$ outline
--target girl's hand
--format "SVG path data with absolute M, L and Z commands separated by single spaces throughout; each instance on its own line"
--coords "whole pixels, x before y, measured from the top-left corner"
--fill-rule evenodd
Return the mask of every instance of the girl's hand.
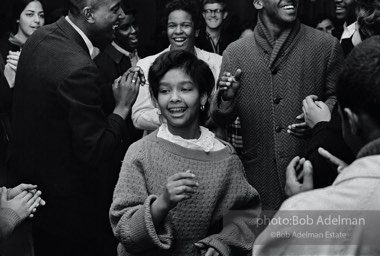
M 195 180 L 195 175 L 189 171 L 177 173 L 171 176 L 167 179 L 167 183 L 165 187 L 164 191 L 162 195 L 163 201 L 167 209 L 172 209 L 181 201 L 188 199 L 195 193 L 196 189 L 199 185 Z

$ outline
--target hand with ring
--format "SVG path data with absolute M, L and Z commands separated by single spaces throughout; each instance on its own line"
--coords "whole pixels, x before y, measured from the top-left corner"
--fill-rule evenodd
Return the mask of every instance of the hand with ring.
M 115 80 L 113 84 L 113 90 L 115 101 L 115 108 L 114 113 L 118 114 L 124 118 L 126 117 L 135 101 L 137 97 L 139 90 L 140 85 L 145 84 L 145 77 L 143 72 L 140 67 L 132 67 L 126 71 L 123 75 Z

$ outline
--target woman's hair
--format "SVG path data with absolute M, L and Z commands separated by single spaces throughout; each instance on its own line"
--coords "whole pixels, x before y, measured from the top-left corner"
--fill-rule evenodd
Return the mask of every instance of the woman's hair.
M 359 27 L 359 32 L 362 39 L 363 40 L 375 35 L 380 35 L 380 0 L 356 0 L 357 6 L 357 16 L 358 20 L 357 20 Z
M 206 93 L 209 97 L 211 93 L 215 82 L 213 74 L 207 63 L 199 59 L 193 54 L 187 51 L 183 50 L 172 50 L 162 54 L 154 61 L 149 70 L 148 77 L 152 98 L 153 96 L 156 101 L 158 97 L 159 85 L 161 80 L 165 75 L 169 71 L 173 69 L 180 69 L 191 78 L 198 88 L 200 94 Z
M 45 4 L 44 0 L 12 0 L 12 24 L 12 31 L 10 31 L 14 34 L 16 34 L 18 30 L 18 24 L 17 20 L 21 19 L 20 18 L 20 16 L 23 11 L 29 3 L 36 1 L 40 2 L 44 11 L 46 11 Z
M 168 18 L 171 12 L 178 10 L 181 10 L 186 12 L 190 14 L 191 15 L 194 26 L 195 29 L 199 28 L 200 20 L 200 11 L 201 7 L 200 6 L 200 2 L 197 0 L 172 0 L 166 5 L 165 9 L 165 13 L 164 20 L 166 26 L 168 19 Z

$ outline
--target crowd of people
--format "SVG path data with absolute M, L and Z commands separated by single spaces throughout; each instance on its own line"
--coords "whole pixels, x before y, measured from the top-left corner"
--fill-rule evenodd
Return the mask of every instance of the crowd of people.
M 14 0 L 12 11 L 13 26 L 0 42 L 0 255 L 59 255 L 199 255 L 214 256 L 245 255 L 379 255 L 380 179 L 380 89 L 380 0 L 334 0 L 336 17 L 323 13 L 310 26 L 303 24 L 299 12 L 300 0 L 254 0 L 255 23 L 239 30 L 244 33 L 232 33 L 226 22 L 229 12 L 226 0 L 166 0 L 163 16 L 165 41 L 167 47 L 157 53 L 145 48 L 138 41 L 142 32 L 137 24 L 138 10 L 127 0 L 68 0 L 67 8 L 56 22 L 45 24 L 45 0 Z

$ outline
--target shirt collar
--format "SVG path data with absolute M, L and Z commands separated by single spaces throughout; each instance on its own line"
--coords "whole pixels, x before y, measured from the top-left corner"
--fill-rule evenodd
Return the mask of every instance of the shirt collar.
M 94 47 L 90 40 L 89 39 L 83 31 L 72 22 L 68 16 L 65 17 L 65 18 L 70 25 L 78 32 L 84 41 L 89 51 L 90 56 L 93 56 L 94 51 Z
M 356 22 L 353 23 L 348 26 L 347 27 L 347 23 L 344 23 L 344 29 L 343 33 L 341 37 L 341 42 L 344 39 L 351 38 L 352 36 L 355 32 Z
M 117 50 L 123 54 L 129 57 L 134 54 L 137 54 L 137 49 L 135 49 L 133 53 L 132 53 L 128 51 L 127 51 L 118 45 L 113 41 L 112 44 L 116 50 Z

